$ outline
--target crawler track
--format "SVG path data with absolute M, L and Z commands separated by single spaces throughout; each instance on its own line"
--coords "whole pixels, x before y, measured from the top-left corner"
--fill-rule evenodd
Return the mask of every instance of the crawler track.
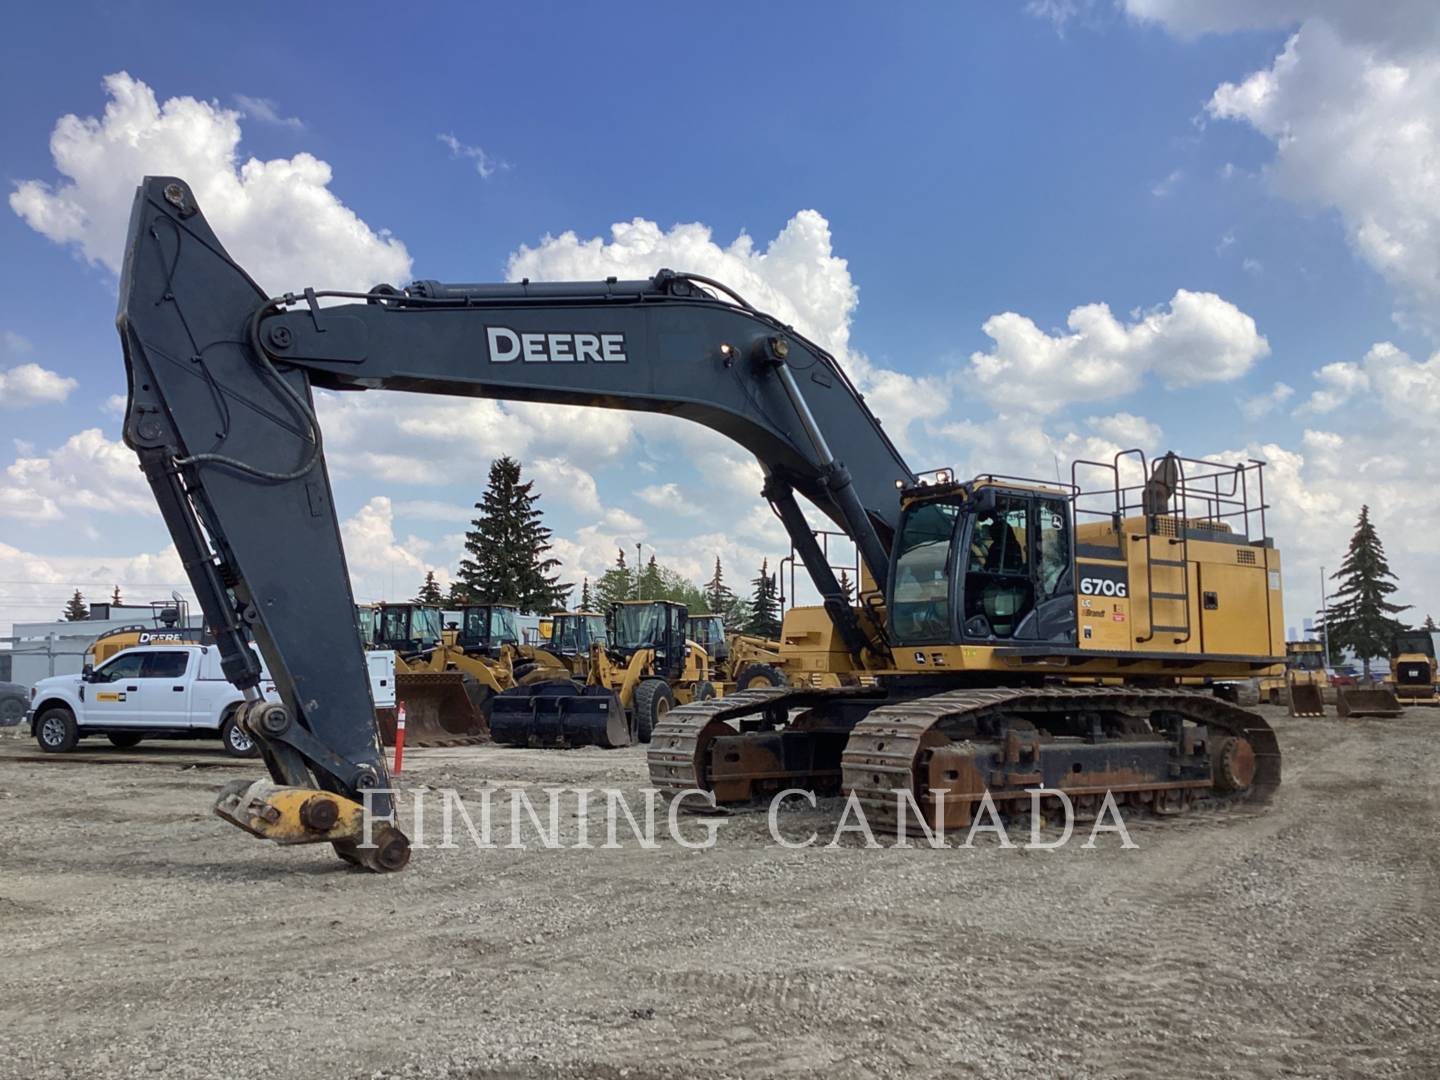
M 855 689 L 826 691 L 768 688 L 673 709 L 657 733 L 649 754 L 651 784 L 670 794 L 690 788 L 714 790 L 718 800 L 754 784 L 753 794 L 783 786 L 839 787 L 856 794 L 873 824 L 903 827 L 897 819 L 897 792 L 909 792 L 917 804 L 952 824 L 968 824 L 974 804 L 988 792 L 995 801 L 1028 799 L 1032 787 L 1061 788 L 1084 809 L 1110 792 L 1132 804 L 1172 813 L 1200 800 L 1268 799 L 1280 783 L 1280 752 L 1273 732 L 1261 716 L 1202 693 L 1179 690 L 1059 686 L 1053 687 L 961 689 L 875 707 L 851 729 L 838 761 L 823 753 L 800 755 L 776 750 L 790 712 L 856 697 Z M 1109 724 L 1110 735 L 1057 737 L 1054 732 L 1074 729 L 1077 717 Z M 828 731 L 801 717 L 790 738 Z M 1151 728 L 1157 720 L 1173 726 L 1170 734 Z M 1127 726 L 1124 734 L 1114 735 L 1116 724 Z

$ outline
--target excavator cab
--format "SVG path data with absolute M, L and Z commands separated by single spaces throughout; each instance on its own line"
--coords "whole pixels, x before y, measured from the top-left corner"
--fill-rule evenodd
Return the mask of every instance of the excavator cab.
M 498 660 L 506 645 L 518 646 L 520 641 L 517 625 L 517 608 L 506 605 L 468 605 L 460 609 L 461 618 L 457 630 L 456 645 L 471 655 L 482 654 Z
M 1075 641 L 1075 594 L 1071 555 L 1069 495 L 1054 489 L 942 484 L 923 487 L 906 502 L 892 559 L 888 608 L 893 638 L 902 645 L 945 644 L 963 641 Z

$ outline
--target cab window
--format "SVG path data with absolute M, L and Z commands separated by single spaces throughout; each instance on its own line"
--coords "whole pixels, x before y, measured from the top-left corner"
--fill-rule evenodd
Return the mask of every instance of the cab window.
M 960 508 L 958 503 L 936 501 L 911 506 L 906 512 L 897 541 L 892 593 L 891 618 L 897 639 L 901 641 L 944 641 L 951 636 L 951 624 L 949 556 Z
M 158 651 L 144 654 L 139 677 L 153 679 L 174 679 L 184 677 L 188 663 L 188 654 L 180 651 Z
M 144 654 L 136 652 L 120 655 L 95 671 L 91 681 L 100 682 L 112 682 L 127 679 L 139 678 Z

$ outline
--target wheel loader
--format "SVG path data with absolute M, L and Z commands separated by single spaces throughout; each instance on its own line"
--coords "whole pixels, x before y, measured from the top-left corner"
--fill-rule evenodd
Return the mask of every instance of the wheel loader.
M 1273 706 L 1286 705 L 1292 717 L 1324 717 L 1325 694 L 1331 685 L 1325 668 L 1323 643 L 1311 640 L 1286 642 L 1286 662 L 1282 673 L 1268 675 L 1259 681 L 1260 700 Z
M 512 684 L 507 670 L 478 659 L 470 662 L 462 650 L 444 644 L 443 613 L 438 606 L 411 604 L 380 604 L 356 613 L 364 635 L 368 626 L 371 648 L 394 650 L 396 660 L 396 710 L 376 709 L 377 720 L 383 745 L 394 745 L 399 706 L 405 706 L 407 745 L 418 747 L 472 744 L 489 740 L 489 706 L 494 696 Z
M 587 611 L 553 613 L 551 617 L 551 630 L 547 651 L 558 659 L 565 667 L 569 675 L 583 682 L 589 674 L 592 649 L 595 645 L 606 646 L 609 640 L 606 619 L 603 614 Z
M 1394 693 L 1401 706 L 1440 706 L 1436 690 L 1436 655 L 1431 632 L 1421 629 L 1396 633 L 1390 648 L 1390 662 Z
M 429 393 L 651 411 L 706 425 L 757 458 L 762 489 L 820 597 L 837 645 L 874 685 L 769 687 L 706 700 L 708 656 L 683 644 L 683 623 L 667 613 L 664 664 L 636 673 L 631 704 L 656 703 L 678 679 L 692 700 L 651 712 L 650 779 L 667 793 L 704 789 L 719 808 L 789 788 L 852 793 L 874 828 L 958 827 L 986 803 L 1028 809 L 1034 787 L 1060 788 L 1083 815 L 1109 797 L 1130 808 L 1173 814 L 1195 804 L 1269 799 L 1281 782 L 1280 748 L 1260 715 L 1178 684 L 1181 678 L 1252 679 L 1283 663 L 1282 557 L 1267 529 L 1264 463 L 1125 451 L 1103 461 L 1073 461 L 1068 482 L 1018 478 L 1003 466 L 964 481 L 947 468 L 919 472 L 904 458 L 837 360 L 821 346 L 712 277 L 664 268 L 635 281 L 380 284 L 364 292 L 292 282 L 268 296 L 231 256 L 184 178 L 152 175 L 135 192 L 116 312 L 129 388 L 123 426 L 215 638 L 225 676 L 246 694 L 236 721 L 259 745 L 270 777 L 228 785 L 215 812 L 254 835 L 284 843 L 329 842 L 342 858 L 375 872 L 400 870 L 411 856 L 371 714 L 372 704 L 313 391 Z M 813 535 L 812 513 L 828 519 L 849 538 L 874 588 L 858 610 Z M 618 695 L 597 663 L 584 687 L 612 714 L 600 734 L 629 737 Z M 552 681 L 565 708 L 533 712 L 563 736 L 581 688 Z M 622 652 L 638 617 L 618 614 L 606 664 L 633 673 Z M 264 656 L 281 700 L 264 700 L 250 633 Z M 1224 842 L 1223 834 L 1192 828 L 1185 842 Z
M 605 641 L 592 641 L 583 682 L 552 679 L 518 687 L 499 696 L 492 706 L 492 728 L 496 741 L 511 745 L 592 745 L 608 748 L 650 742 L 654 729 L 675 705 L 707 700 L 716 696 L 707 652 L 687 636 L 688 616 L 685 606 L 669 601 L 623 601 L 612 606 Z

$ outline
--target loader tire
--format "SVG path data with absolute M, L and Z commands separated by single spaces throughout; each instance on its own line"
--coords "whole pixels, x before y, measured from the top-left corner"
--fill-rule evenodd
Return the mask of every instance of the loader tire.
M 737 691 L 767 687 L 783 687 L 788 685 L 788 680 L 780 669 L 771 664 L 759 663 L 751 663 L 742 668 L 735 679 Z
M 663 679 L 645 679 L 639 683 L 634 693 L 633 705 L 636 738 L 642 743 L 649 743 L 655 728 L 674 705 L 674 696 L 668 684 Z

